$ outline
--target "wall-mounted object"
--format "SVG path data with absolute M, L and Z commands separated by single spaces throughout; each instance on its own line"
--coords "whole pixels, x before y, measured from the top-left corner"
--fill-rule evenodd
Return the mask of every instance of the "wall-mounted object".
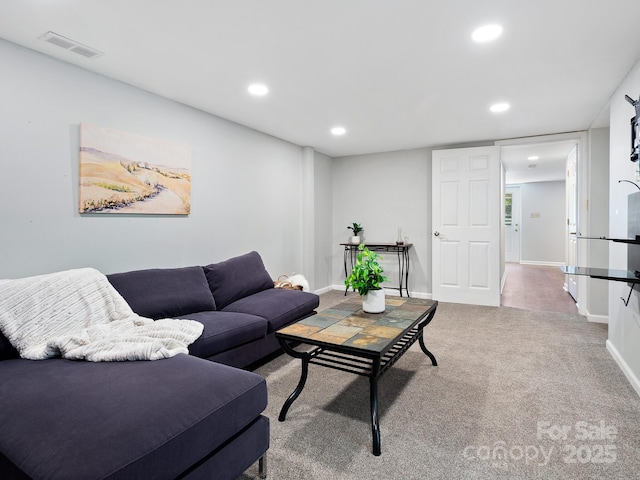
M 565 274 L 574 275 L 584 275 L 593 278 L 622 282 L 626 282 L 630 288 L 627 299 L 621 298 L 626 306 L 628 306 L 632 293 L 637 285 L 640 284 L 640 192 L 636 192 L 628 196 L 628 238 L 611 238 L 603 236 L 599 237 L 577 237 L 578 239 L 599 240 L 611 241 L 615 243 L 627 244 L 627 270 L 618 270 L 597 268 L 570 266 L 564 266 L 560 267 Z
M 635 109 L 635 116 L 631 118 L 630 122 L 631 126 L 631 149 L 630 160 L 633 162 L 637 162 L 639 158 L 640 148 L 640 98 L 638 100 L 634 100 L 626 94 L 625 98 Z
M 80 182 L 79 193 L 79 213 L 159 214 L 186 215 L 190 213 L 191 179 L 191 149 L 186 146 L 97 126 L 80 124 L 79 175 Z
M 636 183 L 629 180 L 619 180 L 618 183 L 622 183 L 624 182 L 629 183 L 635 186 L 640 190 L 640 186 Z

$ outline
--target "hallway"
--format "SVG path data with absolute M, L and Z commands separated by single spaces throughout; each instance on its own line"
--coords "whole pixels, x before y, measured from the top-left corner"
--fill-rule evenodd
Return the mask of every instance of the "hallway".
M 578 310 L 575 301 L 563 288 L 564 282 L 564 275 L 559 268 L 553 266 L 525 265 L 514 263 L 506 263 L 506 281 L 501 297 L 501 306 L 506 306 L 541 311 L 548 311 L 577 314 Z

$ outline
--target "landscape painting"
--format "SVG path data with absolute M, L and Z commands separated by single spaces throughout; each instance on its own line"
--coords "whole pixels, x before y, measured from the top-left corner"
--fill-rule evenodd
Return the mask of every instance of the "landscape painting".
M 190 213 L 191 179 L 191 149 L 185 146 L 151 138 L 131 134 L 103 127 L 81 124 L 80 128 L 79 213 L 163 214 L 186 215 Z

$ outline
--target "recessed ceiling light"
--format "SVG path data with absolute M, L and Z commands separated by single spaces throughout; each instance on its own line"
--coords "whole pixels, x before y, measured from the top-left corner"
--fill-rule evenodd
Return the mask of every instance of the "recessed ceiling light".
M 338 126 L 331 129 L 331 132 L 332 134 L 337 136 L 342 135 L 346 133 L 346 129 L 343 127 Z
M 472 35 L 472 39 L 476 42 L 481 43 L 488 42 L 496 39 L 501 35 L 503 30 L 502 26 L 495 24 L 491 24 L 480 27 L 473 31 Z
M 531 156 L 530 156 L 526 159 L 531 160 L 538 160 L 539 158 L 539 156 L 535 155 Z
M 495 104 L 490 107 L 490 111 L 496 113 L 504 112 L 510 109 L 510 105 L 507 103 L 498 103 L 496 104 Z
M 253 84 L 248 87 L 249 94 L 250 93 L 256 96 L 262 96 L 267 94 L 269 90 L 268 91 L 268 87 L 262 84 Z

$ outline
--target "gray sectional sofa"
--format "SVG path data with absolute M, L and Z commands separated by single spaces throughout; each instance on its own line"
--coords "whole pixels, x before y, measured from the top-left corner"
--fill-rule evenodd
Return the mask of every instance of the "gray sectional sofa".
M 279 347 L 274 334 L 277 329 L 315 313 L 319 298 L 311 293 L 273 288 L 273 282 L 257 252 L 252 252 L 217 264 L 181 268 L 143 270 L 107 275 L 108 280 L 138 314 L 150 318 L 181 318 L 199 321 L 205 326 L 202 336 L 189 346 L 190 355 L 181 354 L 163 360 L 151 361 L 97 363 L 56 358 L 38 361 L 21 359 L 6 338 L 0 333 L 0 479 L 234 479 L 264 455 L 269 445 L 269 420 L 261 414 L 267 406 L 267 388 L 264 378 L 244 369 L 277 351 Z

